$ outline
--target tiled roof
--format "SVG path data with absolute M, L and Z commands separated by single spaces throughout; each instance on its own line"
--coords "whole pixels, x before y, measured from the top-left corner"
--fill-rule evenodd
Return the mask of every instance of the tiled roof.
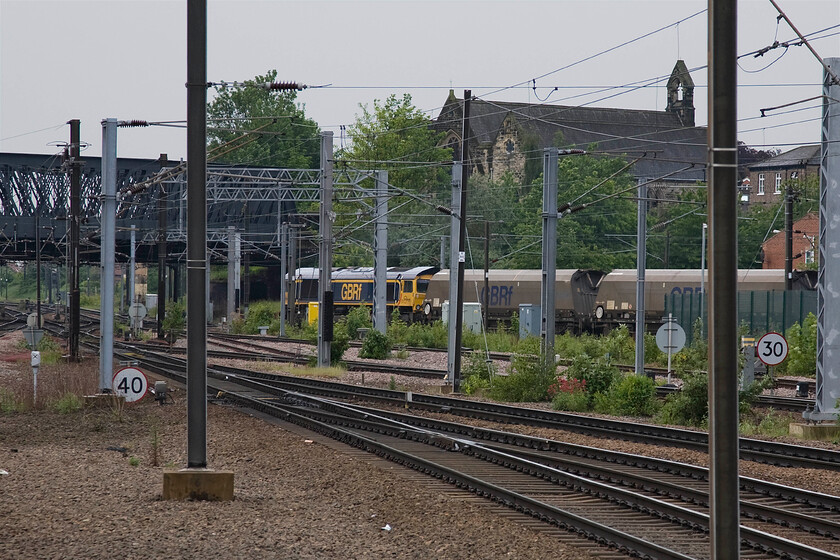
M 633 157 L 647 156 L 634 166 L 633 174 L 638 177 L 657 178 L 681 169 L 693 163 L 695 168 L 668 178 L 682 180 L 705 181 L 705 167 L 707 156 L 706 127 L 684 127 L 675 112 L 588 107 L 574 107 L 474 100 L 470 108 L 470 124 L 473 138 L 480 144 L 494 141 L 506 117 L 511 116 L 526 133 L 536 135 L 542 147 L 555 145 L 555 139 L 561 132 L 563 140 L 561 148 L 585 149 L 596 142 L 598 151 Z M 460 135 L 463 101 L 451 94 L 435 125 L 438 130 L 455 130 Z
M 795 167 L 810 166 L 818 166 L 820 155 L 820 145 L 807 145 L 798 147 L 753 165 L 748 169 L 752 170 Z

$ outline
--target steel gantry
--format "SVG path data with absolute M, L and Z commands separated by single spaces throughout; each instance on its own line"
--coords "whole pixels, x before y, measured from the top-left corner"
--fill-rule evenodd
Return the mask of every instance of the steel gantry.
M 285 169 L 216 165 L 209 165 L 207 174 L 208 247 L 213 255 L 226 256 L 229 225 L 243 233 L 243 246 L 254 254 L 254 263 L 280 263 L 281 227 L 283 221 L 297 222 L 296 202 L 319 202 L 320 169 Z M 70 192 L 70 181 L 60 155 L 4 154 L 0 155 L 0 261 L 34 260 L 35 220 L 36 207 L 41 218 L 43 256 L 47 258 L 61 257 L 65 252 Z M 136 232 L 136 262 L 156 263 L 157 259 L 159 193 L 164 191 L 166 219 L 165 235 L 170 258 L 177 260 L 185 253 L 186 233 L 186 167 L 185 163 L 161 167 L 162 159 L 135 159 L 119 158 L 117 162 L 118 207 L 116 229 L 117 261 L 129 261 L 132 229 Z M 96 157 L 82 157 L 80 206 L 82 255 L 83 262 L 97 262 L 99 254 L 101 191 L 101 160 Z M 372 194 L 361 186 L 363 180 L 374 178 L 374 172 L 336 168 L 334 175 L 337 199 L 355 200 Z M 156 188 L 162 183 L 165 189 Z

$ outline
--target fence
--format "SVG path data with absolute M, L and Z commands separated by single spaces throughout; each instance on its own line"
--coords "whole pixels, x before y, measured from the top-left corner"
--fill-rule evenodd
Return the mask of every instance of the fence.
M 783 334 L 795 323 L 802 323 L 808 313 L 817 313 L 817 291 L 797 290 L 795 291 L 738 291 L 737 296 L 737 310 L 738 324 L 745 327 L 748 335 L 759 337 L 769 332 L 779 332 Z M 701 317 L 701 311 L 706 303 L 703 293 L 673 293 L 666 297 L 666 315 L 672 312 L 674 319 L 685 329 L 688 345 L 693 337 L 693 326 L 696 320 Z M 708 333 L 708 317 L 703 313 L 704 333 Z

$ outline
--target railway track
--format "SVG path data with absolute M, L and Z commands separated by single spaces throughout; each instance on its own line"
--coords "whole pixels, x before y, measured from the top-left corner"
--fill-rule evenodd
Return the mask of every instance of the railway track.
M 303 349 L 313 347 L 308 341 L 298 339 L 274 338 L 273 340 L 299 344 L 300 348 L 295 352 L 285 351 L 266 346 L 266 337 L 255 335 L 233 335 L 221 333 L 209 333 L 208 338 L 213 344 L 228 349 L 224 351 L 212 350 L 207 351 L 208 358 L 274 361 L 307 365 L 311 363 L 311 355 Z M 443 380 L 446 376 L 447 371 L 424 368 L 412 368 L 359 360 L 349 360 L 344 362 L 349 371 L 370 371 L 394 375 L 402 375 L 422 378 Z M 805 411 L 812 403 L 810 397 L 787 397 L 762 395 L 757 398 L 757 405 L 796 412 Z M 8 332 L 25 328 L 28 312 L 9 305 L 0 306 L 6 317 L 0 316 L 0 332 Z M 80 323 L 83 333 L 97 331 L 99 324 L 98 310 L 82 309 Z M 46 318 L 44 327 L 52 336 L 65 337 L 65 324 Z M 797 388 L 801 381 L 781 378 L 775 380 L 778 388 Z M 657 387 L 657 394 L 663 398 L 676 389 L 667 387 Z M 137 347 L 155 351 L 160 349 L 160 345 L 137 343 Z M 43 312 L 47 318 L 54 312 L 54 306 L 43 305 Z M 410 351 L 441 351 L 441 350 L 411 347 Z M 491 356 L 509 359 L 509 354 L 491 353 Z M 814 383 L 808 382 L 809 396 L 815 392 Z M 184 353 L 185 349 L 169 348 L 170 353 Z M 655 371 L 647 368 L 650 373 Z
M 553 526 L 604 546 L 605 554 L 671 559 L 708 558 L 708 472 L 696 467 L 507 433 L 398 413 L 383 411 L 283 388 L 261 377 L 235 374 L 233 368 L 211 369 L 208 389 L 228 401 L 281 418 L 475 493 Z M 747 478 L 741 478 L 743 516 L 741 558 L 803 558 L 819 560 L 837 557 L 840 552 L 840 498 L 797 490 Z M 171 356 L 140 356 L 135 353 L 125 353 L 158 373 L 183 380 L 183 362 Z
M 305 365 L 311 363 L 311 355 L 302 349 L 313 347 L 306 341 L 293 339 L 285 340 L 300 345 L 296 352 L 285 351 L 267 346 L 265 337 L 256 336 L 222 335 L 214 333 L 208 336 L 208 341 L 215 345 L 230 349 L 226 351 L 209 350 L 207 356 L 216 358 L 227 359 L 278 361 Z M 373 361 L 345 360 L 348 371 L 371 371 L 395 375 L 401 375 L 431 379 L 445 379 L 447 372 L 443 370 L 420 368 L 411 368 L 380 363 Z M 757 399 L 757 405 L 798 412 L 803 412 L 811 403 L 807 398 L 772 396 L 761 395 Z M 657 387 L 657 395 L 663 398 L 679 389 L 671 387 Z M 171 352 L 184 353 L 183 349 L 174 348 Z M 154 350 L 157 346 L 151 345 L 147 346 L 137 345 Z M 426 349 L 415 349 L 415 351 L 429 351 Z
M 704 432 L 608 419 L 443 396 L 374 388 L 307 378 L 255 372 L 233 367 L 216 365 L 208 368 L 208 375 L 217 378 L 228 376 L 244 378 L 280 389 L 351 401 L 363 400 L 398 407 L 405 407 L 485 420 L 506 424 L 517 424 L 571 431 L 611 439 L 619 439 L 679 447 L 705 452 L 708 447 L 708 435 Z M 840 470 L 840 452 L 824 449 L 744 438 L 740 439 L 740 454 L 742 459 L 781 466 L 835 470 Z M 174 356 L 153 353 L 140 347 L 119 343 L 122 354 L 151 368 L 183 368 L 184 361 Z

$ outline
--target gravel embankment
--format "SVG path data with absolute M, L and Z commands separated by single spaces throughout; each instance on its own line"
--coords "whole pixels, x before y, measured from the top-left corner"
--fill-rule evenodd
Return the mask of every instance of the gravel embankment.
M 186 423 L 183 392 L 175 391 L 176 405 L 162 407 L 150 401 L 128 406 L 120 418 L 110 411 L 89 411 L 64 415 L 42 411 L 0 416 L 0 469 L 9 474 L 0 474 L 0 558 L 151 558 L 403 558 L 500 558 L 584 560 L 592 557 L 497 514 L 492 507 L 464 500 L 462 495 L 408 479 L 394 467 L 344 454 L 296 433 L 220 406 L 208 407 L 208 460 L 211 467 L 235 471 L 235 501 L 227 503 L 161 501 L 163 470 L 186 465 Z M 707 454 L 596 438 L 552 430 L 486 424 L 493 427 L 576 443 L 706 465 Z M 787 469 L 741 462 L 741 474 L 836 495 L 836 473 Z M 0 363 L 0 385 L 28 375 L 28 356 Z M 445 369 L 445 354 L 412 352 L 407 360 L 393 360 L 406 365 Z M 388 374 L 345 372 L 340 381 L 385 386 L 392 380 Z M 418 391 L 441 382 L 395 376 L 397 387 Z M 0 339 L 0 356 L 20 353 L 12 334 Z M 242 362 L 234 365 L 276 370 L 286 366 Z M 158 433 L 158 466 L 154 466 L 152 439 Z M 349 349 L 346 358 L 355 358 L 355 349 Z M 89 364 L 95 375 L 95 357 Z

